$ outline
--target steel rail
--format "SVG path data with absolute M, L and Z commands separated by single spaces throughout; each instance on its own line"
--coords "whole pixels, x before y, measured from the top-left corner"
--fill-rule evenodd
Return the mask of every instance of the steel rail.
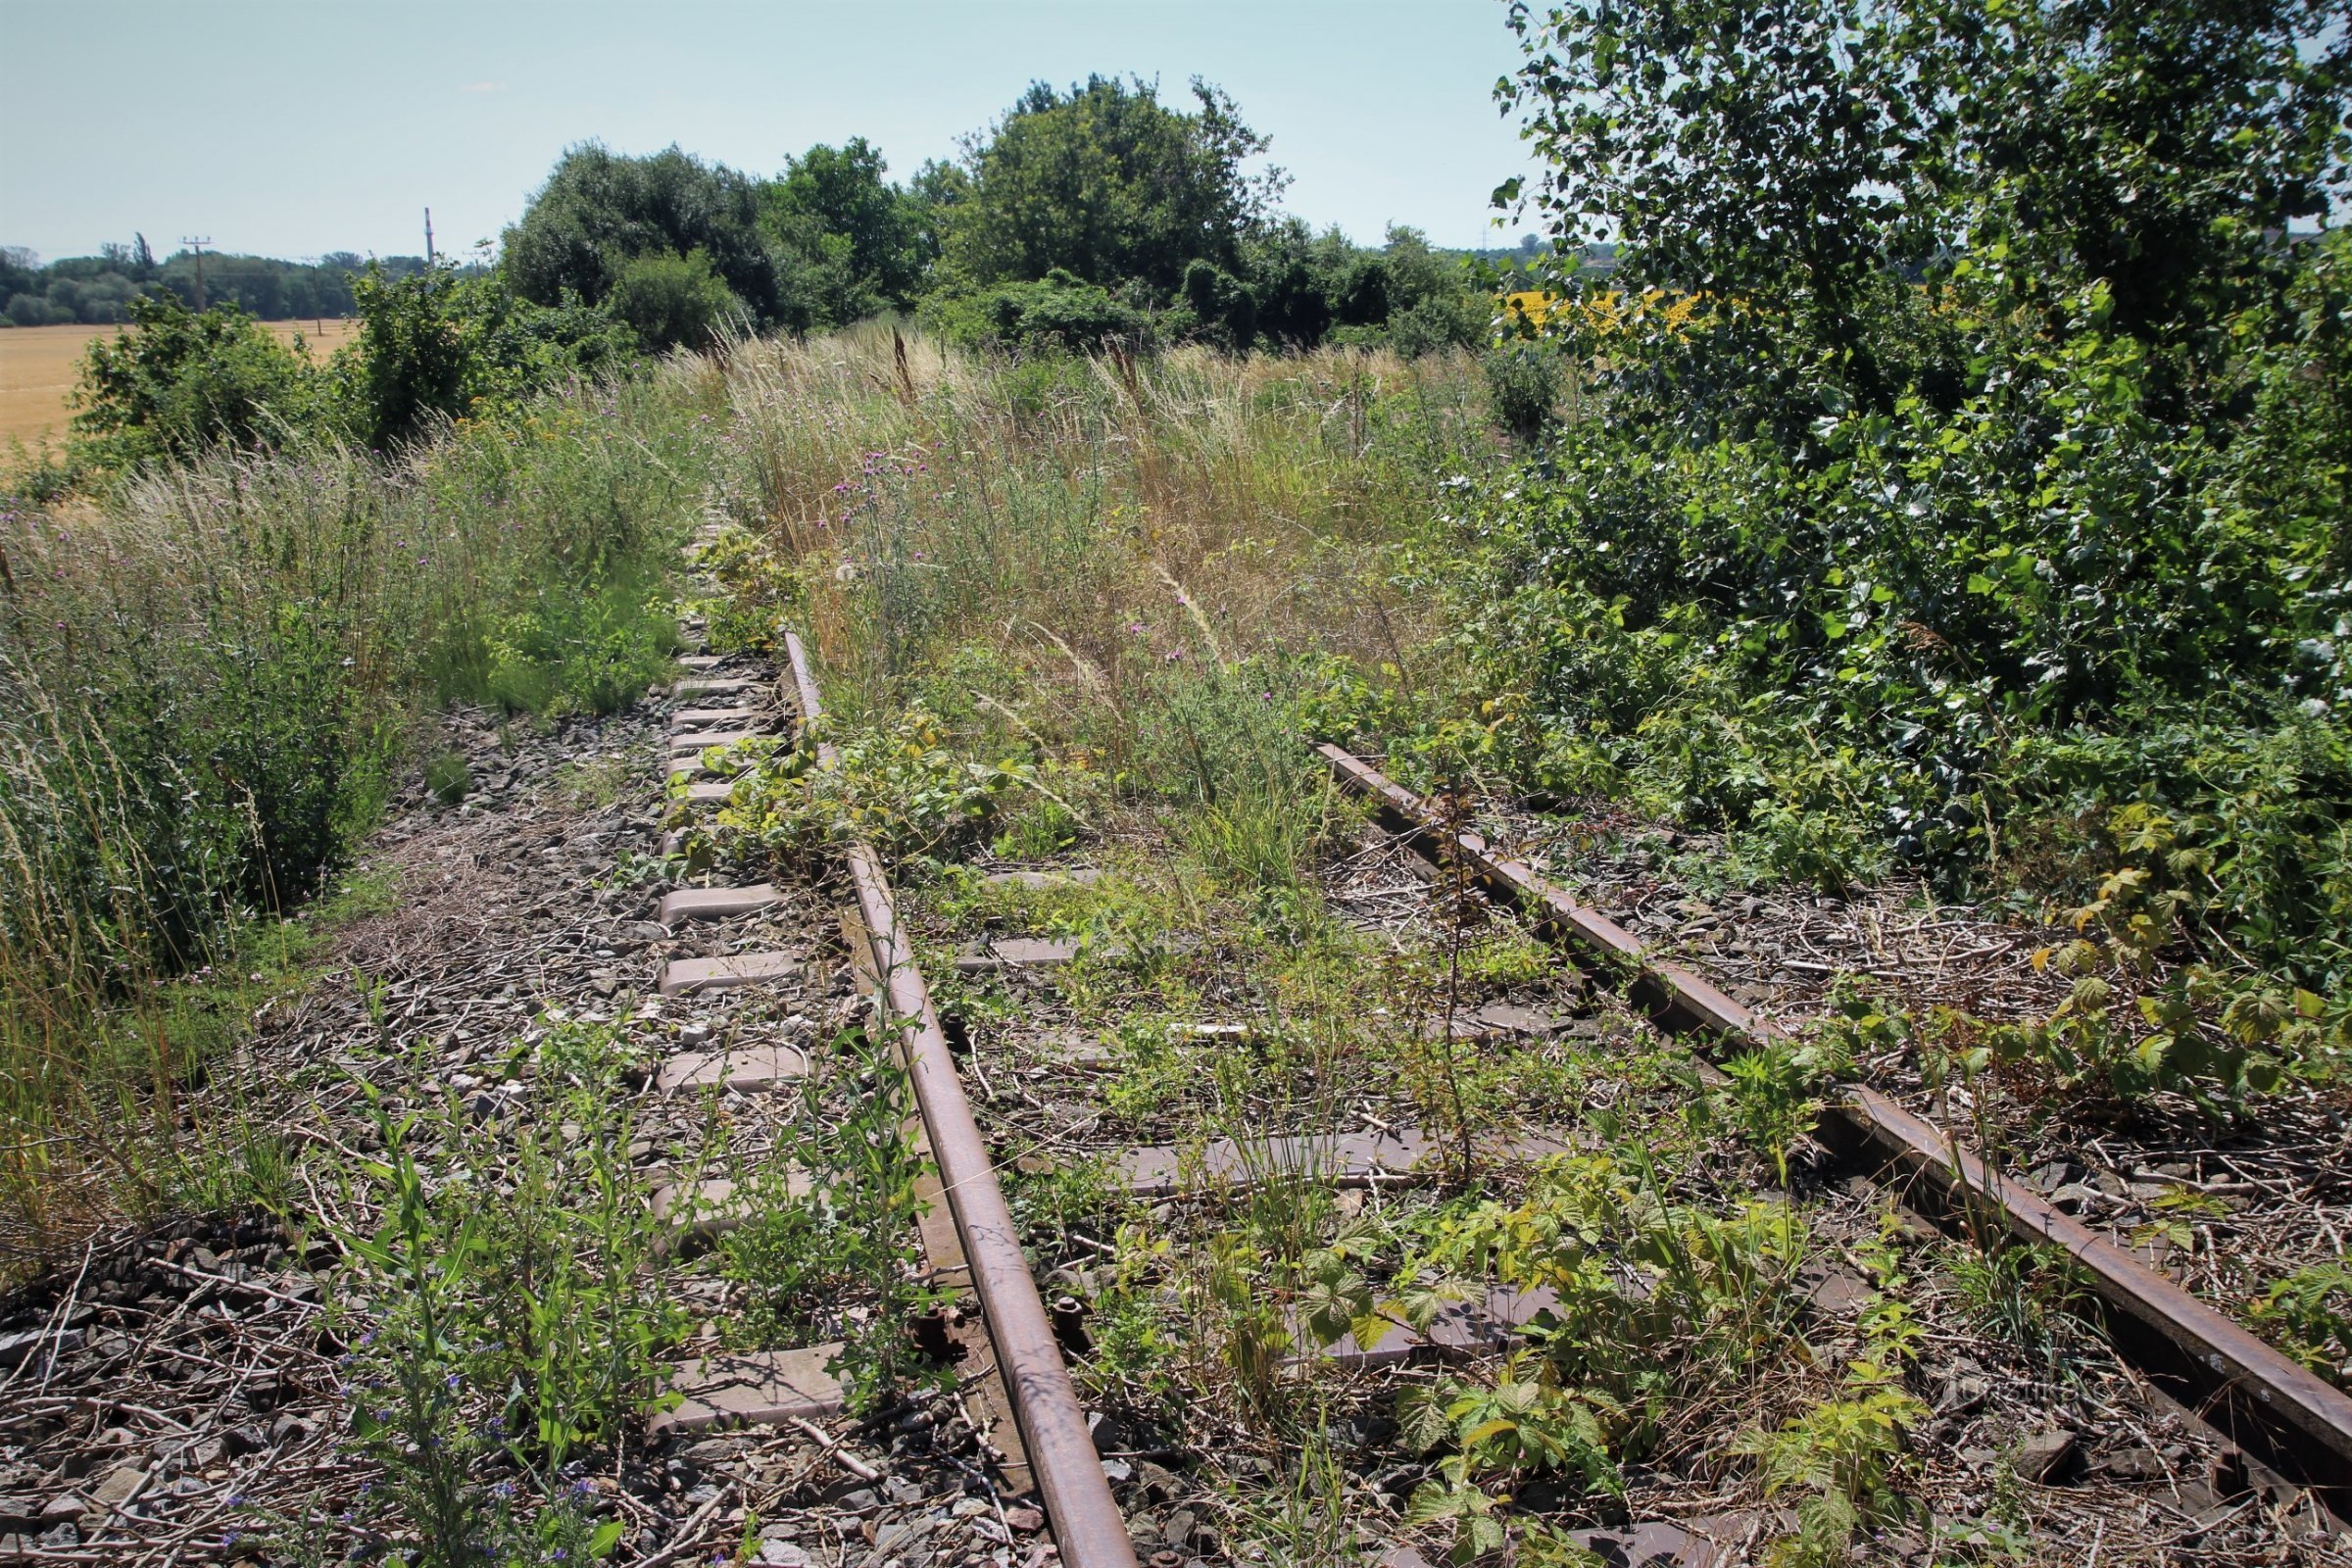
M 885 868 L 871 847 L 858 839 L 844 853 L 883 983 L 888 1015 L 901 1021 L 902 1044 L 920 1111 L 1006 1390 L 1063 1563 L 1073 1568 L 1136 1568 L 1138 1560 L 1124 1519 L 1109 1489 L 1093 1438 L 971 1109 L 949 1044 L 896 911 Z M 822 713 L 819 696 L 802 640 L 787 630 L 785 641 L 803 718 L 812 724 Z M 838 751 L 819 737 L 816 748 L 821 767 L 838 767 Z
M 1850 1134 L 1974 1205 L 1998 1213 L 2012 1235 L 2061 1247 L 2085 1270 L 2098 1297 L 2138 1329 L 2174 1349 L 2172 1374 L 2266 1429 L 2278 1467 L 2333 1494 L 2337 1511 L 2352 1494 L 2352 1397 L 2296 1363 L 2127 1250 L 1987 1165 L 1979 1155 L 1876 1091 L 1855 1086 L 1828 1108 Z M 1662 1024 L 1683 1031 L 1710 1031 L 1760 1042 L 1787 1037 L 1690 968 L 1650 955 L 1639 939 L 1521 862 L 1494 852 L 1478 833 L 1447 829 L 1430 805 L 1339 746 L 1316 747 L 1344 787 L 1373 800 L 1413 834 L 1451 838 L 1450 851 L 1491 885 L 1499 885 L 1533 906 L 1543 923 L 1575 943 L 1634 968 L 1633 993 Z

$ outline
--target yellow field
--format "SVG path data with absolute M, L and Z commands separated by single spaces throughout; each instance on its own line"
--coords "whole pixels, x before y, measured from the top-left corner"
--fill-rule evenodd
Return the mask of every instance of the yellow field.
M 30 445 L 64 434 L 70 411 L 65 404 L 86 344 L 93 338 L 122 330 L 115 326 L 56 325 L 0 329 L 0 448 L 17 439 Z M 358 323 L 353 319 L 329 319 L 322 322 L 289 321 L 268 323 L 271 331 L 289 344 L 300 333 L 315 357 L 322 357 L 349 339 Z

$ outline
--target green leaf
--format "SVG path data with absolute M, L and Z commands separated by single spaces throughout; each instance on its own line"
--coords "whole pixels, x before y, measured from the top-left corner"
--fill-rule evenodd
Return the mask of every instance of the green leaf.
M 1967 581 L 1967 591 L 1973 595 L 1988 595 L 1993 592 L 1997 585 L 1994 579 L 1982 573 L 1971 573 Z

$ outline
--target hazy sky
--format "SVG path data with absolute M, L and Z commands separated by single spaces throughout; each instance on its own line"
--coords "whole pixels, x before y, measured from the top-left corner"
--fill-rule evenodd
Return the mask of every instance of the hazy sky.
M 1287 208 L 1370 241 L 1392 220 L 1422 226 L 1440 244 L 1493 243 L 1486 195 L 1526 164 L 1513 125 L 1499 117 L 1491 89 L 1517 58 L 1499 0 L 978 0 L 842 5 L 823 0 L 0 0 L 0 239 L 56 258 L 143 231 L 160 256 L 199 233 L 222 250 L 298 257 L 337 250 L 396 254 L 421 250 L 421 208 L 431 206 L 438 244 L 458 252 L 510 222 L 564 146 L 591 138 L 632 154 L 676 144 L 752 172 L 773 172 L 787 154 L 862 133 L 882 149 L 899 178 L 1000 115 L 1033 78 L 1065 85 L 1091 72 L 1143 74 L 1178 99 L 1195 74 L 1225 86 L 1294 178 Z

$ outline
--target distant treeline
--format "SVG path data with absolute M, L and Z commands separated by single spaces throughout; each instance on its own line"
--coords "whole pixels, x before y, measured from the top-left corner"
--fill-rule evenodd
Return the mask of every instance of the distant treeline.
M 127 244 L 106 244 L 98 256 L 62 258 L 44 265 L 24 247 L 0 247 L 0 324 L 19 326 L 82 323 L 103 324 L 127 320 L 132 298 L 169 293 L 192 309 L 199 307 L 197 256 L 184 250 L 158 262 L 143 234 Z M 369 260 L 346 251 L 304 263 L 258 256 L 207 254 L 201 258 L 202 306 L 233 306 L 263 320 L 343 318 L 356 312 L 353 278 L 366 270 Z M 400 278 L 425 270 L 422 257 L 390 257 L 377 261 L 387 275 Z
M 1195 80 L 1187 102 L 1165 103 L 1152 82 L 1098 76 L 1063 90 L 1039 82 L 951 163 L 928 162 L 902 183 L 862 137 L 790 156 L 772 177 L 746 173 L 676 149 L 629 157 L 590 143 L 567 150 L 503 238 L 496 262 L 464 268 L 336 254 L 311 266 L 216 254 L 202 257 L 205 311 L 196 312 L 196 256 L 155 261 L 144 239 L 40 269 L 21 250 L 0 263 L 1 311 L 15 323 L 128 320 L 135 330 L 88 351 L 64 462 L 39 482 L 50 487 L 223 443 L 251 448 L 318 434 L 387 448 L 442 423 L 514 412 L 543 387 L 738 331 L 809 333 L 897 313 L 958 344 L 1018 357 L 1200 344 L 1227 352 L 1283 352 L 1331 342 L 1421 354 L 1482 347 L 1536 420 L 1548 401 L 1543 366 L 1493 350 L 1498 292 L 1559 273 L 1535 240 L 1479 252 L 1442 251 L 1401 225 L 1370 247 L 1278 210 L 1285 177 L 1225 93 Z M 330 361 L 318 365 L 278 344 L 258 319 L 357 316 L 360 330 Z

